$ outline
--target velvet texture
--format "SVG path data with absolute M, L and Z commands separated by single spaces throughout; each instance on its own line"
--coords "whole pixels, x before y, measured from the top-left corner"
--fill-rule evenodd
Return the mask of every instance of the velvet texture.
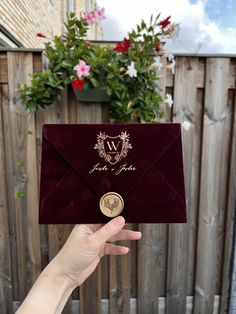
M 103 215 L 99 207 L 99 201 L 102 195 L 108 192 L 118 192 L 124 200 L 124 208 L 122 214 L 128 223 L 187 223 L 183 166 L 181 132 L 181 125 L 172 123 L 160 124 L 72 124 L 68 125 L 47 124 L 43 126 L 43 135 L 40 190 L 39 224 L 105 223 L 111 219 Z M 108 136 L 99 142 L 98 134 Z M 105 157 L 111 158 L 110 163 Z M 119 173 L 120 168 L 124 169 Z

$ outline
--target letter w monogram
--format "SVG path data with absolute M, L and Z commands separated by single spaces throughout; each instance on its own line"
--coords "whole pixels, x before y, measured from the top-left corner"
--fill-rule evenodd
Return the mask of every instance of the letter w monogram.
M 116 152 L 118 148 L 118 147 L 120 143 L 120 140 L 117 144 L 116 146 L 114 142 L 114 141 L 109 142 L 108 140 L 107 143 L 107 144 L 111 152 L 113 148 Z

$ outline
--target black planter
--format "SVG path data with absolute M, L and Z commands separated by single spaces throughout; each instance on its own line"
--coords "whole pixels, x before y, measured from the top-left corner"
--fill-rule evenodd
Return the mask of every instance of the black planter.
M 111 97 L 107 95 L 106 91 L 102 89 L 98 88 L 93 88 L 85 90 L 81 90 L 75 89 L 73 88 L 75 94 L 78 100 L 82 102 L 95 103 L 105 102 L 109 102 L 111 99 Z

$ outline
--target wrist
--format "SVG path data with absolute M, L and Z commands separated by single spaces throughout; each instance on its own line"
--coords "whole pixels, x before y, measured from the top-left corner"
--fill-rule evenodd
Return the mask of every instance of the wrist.
M 77 286 L 75 282 L 68 276 L 66 275 L 58 264 L 55 258 L 51 260 L 51 261 L 45 268 L 41 274 L 42 276 L 46 276 L 49 278 L 50 278 L 56 282 L 58 282 L 65 290 L 66 291 L 72 292 Z
M 76 286 L 76 284 L 70 279 L 63 275 L 60 268 L 53 259 L 45 268 L 41 273 L 37 279 L 23 303 L 21 305 L 16 314 L 30 313 L 39 314 L 43 313 L 46 314 L 57 314 L 61 313 L 70 295 Z M 39 300 L 43 300 L 43 302 L 39 302 Z

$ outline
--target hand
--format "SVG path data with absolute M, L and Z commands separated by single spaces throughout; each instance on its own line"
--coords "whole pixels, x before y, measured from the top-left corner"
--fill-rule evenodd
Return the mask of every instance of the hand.
M 87 277 L 92 273 L 103 255 L 122 255 L 128 252 L 128 247 L 115 245 L 109 242 L 120 240 L 137 240 L 141 238 L 141 233 L 134 231 L 121 229 L 125 226 L 125 219 L 121 216 L 115 218 L 103 226 L 98 224 L 90 225 L 75 225 L 64 246 L 60 251 L 41 273 L 34 284 L 26 298 L 17 311 L 16 314 L 26 314 L 30 313 L 39 314 L 49 314 L 53 313 L 57 314 L 61 313 L 64 306 L 74 288 L 82 284 Z M 38 301 L 43 299 L 43 303 Z
M 127 247 L 115 245 L 116 244 L 109 243 L 120 240 L 137 240 L 141 238 L 141 234 L 140 232 L 122 229 L 125 224 L 124 217 L 120 216 L 115 218 L 103 226 L 100 224 L 75 225 L 69 237 L 61 250 L 51 262 L 62 274 L 64 276 L 68 278 L 75 287 L 81 285 L 90 274 L 94 271 L 102 256 L 107 255 L 122 255 L 127 254 L 129 250 Z

